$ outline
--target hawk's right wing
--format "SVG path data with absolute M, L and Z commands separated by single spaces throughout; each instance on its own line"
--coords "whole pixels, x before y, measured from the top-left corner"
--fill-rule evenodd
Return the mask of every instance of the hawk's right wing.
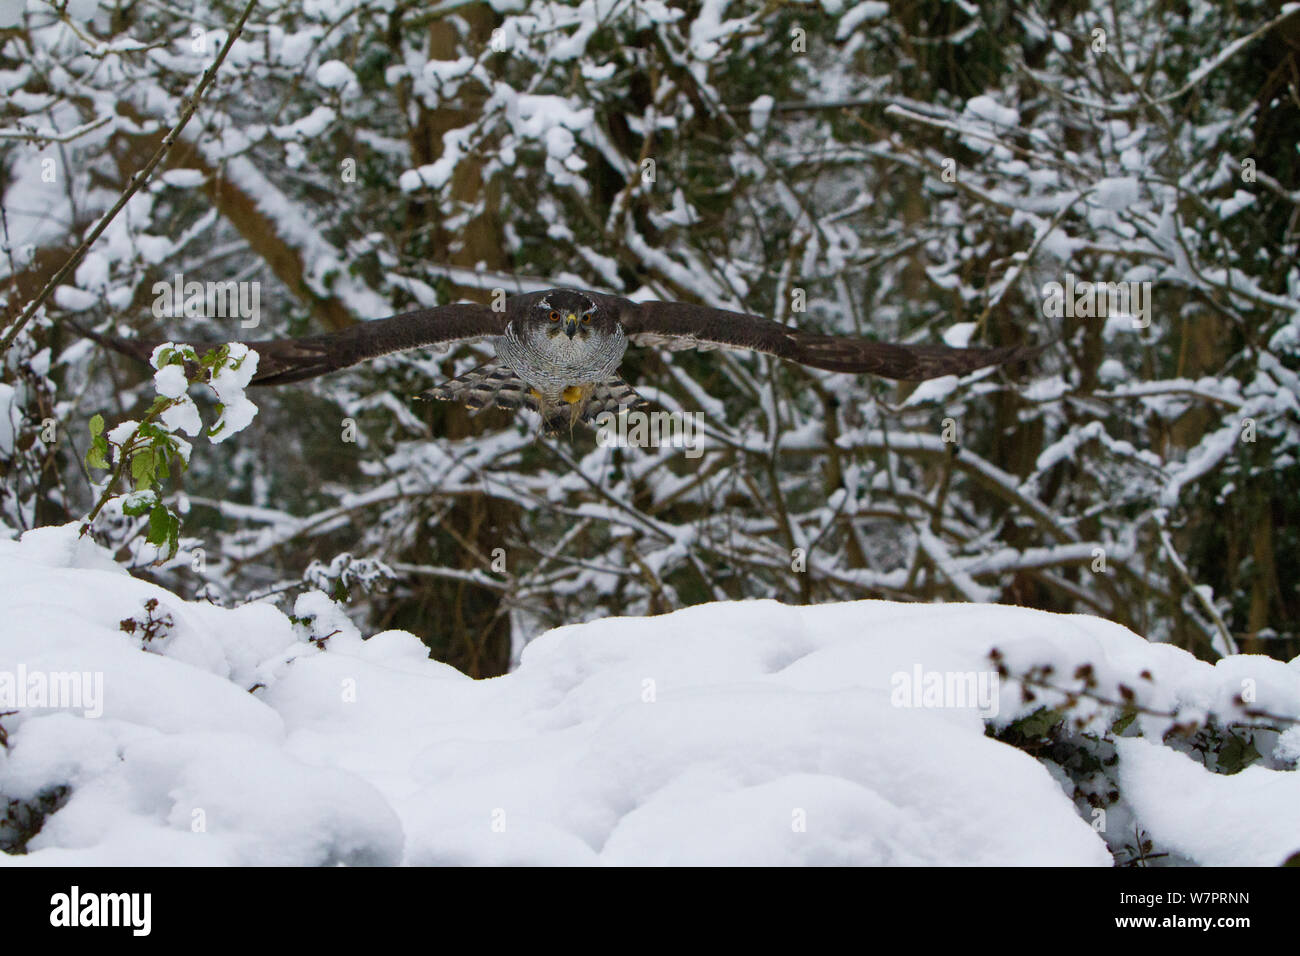
M 804 365 L 830 371 L 871 374 L 896 380 L 917 381 L 948 375 L 961 375 L 981 368 L 1028 359 L 1040 352 L 1042 347 L 1011 346 L 992 348 L 955 348 L 942 345 L 886 343 L 854 336 L 818 334 L 787 326 L 758 315 L 733 312 L 695 304 L 657 301 L 634 303 L 622 299 L 620 317 L 625 333 L 634 344 L 669 348 L 726 348 L 758 351 Z
M 433 345 L 444 345 L 503 334 L 509 320 L 506 314 L 476 303 L 459 303 L 404 313 L 384 319 L 360 322 L 342 331 L 306 337 L 245 342 L 259 355 L 258 368 L 251 385 L 277 385 L 302 381 L 345 368 L 382 355 Z M 79 332 L 105 346 L 147 364 L 155 347 L 163 341 L 130 340 L 95 333 L 74 325 Z M 195 342 L 195 349 L 202 354 L 205 345 Z

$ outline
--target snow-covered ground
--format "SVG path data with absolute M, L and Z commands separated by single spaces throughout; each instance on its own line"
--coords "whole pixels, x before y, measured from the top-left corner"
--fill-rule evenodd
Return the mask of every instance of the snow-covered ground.
M 1094 818 L 1079 810 L 1063 788 L 1064 773 L 984 734 L 1031 710 L 1011 683 L 971 707 L 921 694 L 930 675 L 975 675 L 974 686 L 993 691 L 987 653 L 996 646 L 1013 668 L 1051 662 L 1057 675 L 1091 663 L 1101 689 L 1127 684 L 1151 710 L 1227 711 L 1244 686 L 1269 713 L 1300 716 L 1300 663 L 1241 656 L 1210 665 L 1100 619 L 989 605 L 911 605 L 877 602 L 791 608 L 766 601 L 699 606 L 661 617 L 612 619 L 554 630 L 529 644 L 515 673 L 477 682 L 433 660 L 413 635 L 391 630 L 364 640 L 337 607 L 316 591 L 300 597 L 295 614 L 315 618 L 309 630 L 267 604 L 229 610 L 189 601 L 130 577 L 70 526 L 32 531 L 20 543 L 0 541 L 0 709 L 9 749 L 0 749 L 0 795 L 17 814 L 55 792 L 65 796 L 22 855 L 0 855 L 7 864 L 1035 864 L 1108 865 L 1113 861 Z M 1300 847 L 1299 734 L 1273 734 L 1264 761 L 1235 775 L 1217 775 L 1159 740 L 1168 720 L 1153 715 L 1136 719 L 1116 748 L 1124 800 L 1104 826 L 1142 829 L 1175 858 L 1209 864 L 1276 864 Z M 57 707 L 29 699 L 41 682 L 60 672 L 87 674 L 89 697 Z M 144 622 L 149 598 L 172 624 L 150 642 L 121 629 L 124 618 Z M 21 708 L 5 704 L 17 681 L 28 696 Z M 334 632 L 322 649 L 308 638 Z

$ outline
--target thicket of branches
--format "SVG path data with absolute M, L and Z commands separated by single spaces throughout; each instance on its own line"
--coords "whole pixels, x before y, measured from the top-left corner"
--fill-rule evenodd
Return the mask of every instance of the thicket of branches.
M 611 614 L 655 614 L 705 600 L 768 596 L 795 603 L 853 599 L 992 600 L 1101 615 L 1209 657 L 1242 648 L 1287 658 L 1300 651 L 1300 375 L 1300 18 L 1275 3 L 758 3 L 633 1 L 421 4 L 259 5 L 163 167 L 136 195 L 3 358 L 0 397 L 0 527 L 8 533 L 83 517 L 103 485 L 82 467 L 90 415 L 136 419 L 155 396 L 149 377 L 79 341 L 66 317 L 154 339 L 223 341 L 327 330 L 412 307 L 562 284 L 740 308 L 820 330 L 959 344 L 1055 343 L 1030 366 L 916 387 L 819 372 L 743 353 L 629 352 L 625 376 L 663 409 L 705 412 L 707 450 L 599 448 L 590 434 L 538 439 L 534 420 L 415 402 L 410 396 L 491 356 L 490 346 L 398 355 L 306 386 L 252 392 L 261 412 L 251 427 L 220 447 L 201 447 L 168 492 L 184 519 L 182 551 L 169 562 L 139 544 L 142 519 L 105 511 L 93 532 L 170 587 L 231 603 L 311 584 L 349 595 L 367 630 L 401 626 L 425 637 L 437 655 L 478 676 L 502 672 L 525 641 L 546 627 Z M 3 189 L 6 324 L 35 296 L 163 141 L 244 5 L 132 3 L 34 8 L 0 31 L 0 185 Z M 230 320 L 154 319 L 152 285 L 173 277 L 261 282 L 263 324 L 252 333 Z M 1078 280 L 1151 282 L 1151 320 L 1045 315 L 1045 284 Z

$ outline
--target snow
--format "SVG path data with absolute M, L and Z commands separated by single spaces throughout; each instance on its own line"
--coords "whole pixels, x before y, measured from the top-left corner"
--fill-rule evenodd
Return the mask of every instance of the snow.
M 181 433 L 192 436 L 197 436 L 203 427 L 197 404 L 187 396 L 181 396 L 181 400 L 161 412 L 159 416 L 162 423 L 169 431 Z
M 321 64 L 317 69 L 316 78 L 317 83 L 327 89 L 345 90 L 351 92 L 359 90 L 359 84 L 352 70 L 345 64 L 338 60 L 330 60 Z
M 197 404 L 187 395 L 189 382 L 184 367 L 173 363 L 160 369 L 154 375 L 155 389 L 159 396 L 173 400 L 174 404 L 170 405 L 161 412 L 159 417 L 164 426 L 172 432 L 179 432 L 193 436 L 197 436 L 203 427 Z M 156 361 L 159 357 L 161 348 L 156 348 L 152 356 Z M 185 460 L 188 461 L 188 454 L 184 454 Z
M 1008 127 L 1017 125 L 1020 120 L 1019 111 L 1002 105 L 988 95 L 977 95 L 966 102 L 964 112 L 972 117 L 986 121 L 997 126 L 1004 126 Z
M 0 0 L 0 28 L 17 27 L 21 25 L 26 0 Z
M 13 386 L 0 382 L 0 455 L 9 456 L 13 454 L 15 443 L 15 438 L 22 419 L 22 411 L 16 390 Z
M 272 132 L 278 139 L 285 140 L 299 139 L 306 141 L 321 137 L 338 116 L 335 110 L 325 106 L 318 106 L 307 115 L 290 124 L 273 127 Z
M 836 29 L 836 40 L 843 40 L 851 34 L 863 23 L 883 19 L 889 14 L 889 5 L 879 0 L 867 0 L 852 7 L 841 19 Z
M 220 443 L 248 426 L 257 414 L 257 407 L 243 394 L 256 372 L 259 355 L 242 343 L 231 343 L 228 361 L 213 374 L 209 383 L 222 407 L 221 415 L 213 427 L 211 436 L 214 443 Z
M 178 188 L 190 189 L 202 186 L 205 180 L 205 175 L 201 170 L 188 168 L 182 169 L 165 170 L 159 177 L 166 185 Z
M 71 286 L 63 285 L 55 289 L 54 296 L 55 303 L 62 308 L 70 311 L 81 312 L 93 308 L 97 303 L 97 297 L 92 293 Z
M 159 395 L 172 399 L 178 399 L 186 394 L 188 387 L 188 380 L 186 376 L 184 367 L 179 365 L 169 365 L 157 371 L 154 376 L 155 388 Z
M 1215 431 L 1207 433 L 1196 446 L 1189 452 L 1185 461 L 1175 466 L 1160 494 L 1160 504 L 1165 508 L 1173 507 L 1177 502 L 1183 488 L 1211 470 L 1218 462 L 1229 455 L 1237 447 L 1241 434 L 1240 422 L 1232 421 Z M 1243 418 L 1251 416 L 1244 414 Z
M 1236 190 L 1231 198 L 1219 202 L 1219 214 L 1222 219 L 1226 220 L 1242 210 L 1254 204 L 1257 199 L 1254 195 L 1243 190 Z
M 977 329 L 977 323 L 971 322 L 960 322 L 952 325 L 943 331 L 942 336 L 945 345 L 956 348 L 962 348 L 969 347 L 971 340 Z
M 799 608 L 763 601 L 705 604 L 660 617 L 608 619 L 551 630 L 528 644 L 514 673 L 477 682 L 428 657 L 416 636 L 389 630 L 364 641 L 341 608 L 313 590 L 295 601 L 296 624 L 267 603 L 228 609 L 181 598 L 122 572 L 105 552 L 70 525 L 27 532 L 19 542 L 0 542 L 0 573 L 6 582 L 6 612 L 0 627 L 0 672 L 83 672 L 103 675 L 102 715 L 95 719 L 70 706 L 27 707 L 3 719 L 11 745 L 0 753 L 0 796 L 23 801 L 65 786 L 69 794 L 20 856 L 0 856 L 13 865 L 643 864 L 1111 864 L 1106 845 L 1043 764 L 985 734 L 986 716 L 999 726 L 1027 710 L 1016 691 L 995 695 L 992 708 L 924 706 L 926 697 L 897 692 L 913 673 L 985 673 L 993 645 L 1011 662 L 1052 660 L 1062 673 L 1088 660 L 1103 681 L 1151 670 L 1150 705 L 1224 706 L 1249 677 L 1263 709 L 1300 715 L 1300 666 L 1245 655 L 1212 666 L 1099 619 L 992 605 L 923 605 L 870 601 Z M 1268 864 L 1299 847 L 1296 774 L 1254 766 L 1232 777 L 1214 776 L 1160 743 L 1157 724 L 1140 717 L 1148 738 L 1119 740 L 1141 825 L 1191 860 L 1220 864 Z M 120 629 L 122 619 L 144 620 L 149 598 L 171 622 L 152 642 Z
M 71 19 L 83 22 L 88 22 L 94 18 L 100 5 L 99 0 L 70 0 L 66 5 L 67 14 Z
M 122 422 L 110 428 L 105 432 L 105 436 L 110 443 L 115 446 L 122 446 L 130 442 L 135 435 L 140 423 L 136 420 L 131 419 Z
M 922 381 L 916 386 L 903 403 L 903 407 L 911 407 L 927 403 L 942 401 L 952 394 L 958 386 L 960 380 L 958 376 L 951 375 Z
M 1139 196 L 1139 184 L 1136 177 L 1115 177 L 1101 180 L 1097 183 L 1095 192 L 1096 202 L 1102 209 L 1114 211 L 1124 211 L 1136 203 Z
M 107 285 L 110 273 L 110 265 L 108 259 L 98 252 L 90 251 L 85 256 L 74 272 L 76 284 L 79 288 L 96 292 L 102 291 Z
M 1176 852 L 1210 866 L 1278 866 L 1300 847 L 1300 773 L 1275 771 L 1254 765 L 1230 776 L 1213 773 L 1189 757 L 1139 738 L 1117 741 L 1121 758 L 1121 785 L 1142 815 L 1150 820 L 1151 837 Z

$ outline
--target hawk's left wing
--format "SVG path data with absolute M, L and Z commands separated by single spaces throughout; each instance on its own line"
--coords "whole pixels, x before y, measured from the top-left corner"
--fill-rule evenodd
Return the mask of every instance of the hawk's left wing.
M 505 314 L 476 303 L 458 303 L 409 312 L 383 319 L 359 322 L 341 331 L 302 338 L 289 338 L 245 342 L 259 354 L 258 368 L 251 385 L 277 385 L 298 382 L 351 366 L 371 358 L 425 346 L 447 344 L 503 334 L 508 321 Z M 98 334 L 74 325 L 80 333 L 114 350 L 147 363 L 159 341 L 130 340 Z M 201 355 L 206 346 L 194 343 Z
M 808 366 L 836 372 L 865 373 L 897 380 L 914 381 L 967 373 L 977 369 L 1032 358 L 1042 347 L 1011 346 L 996 348 L 955 348 L 939 345 L 913 345 L 879 342 L 859 337 L 828 335 L 800 331 L 758 315 L 732 312 L 694 304 L 667 302 L 625 302 L 619 316 L 625 332 L 634 344 L 675 348 L 726 348 L 754 350 Z

